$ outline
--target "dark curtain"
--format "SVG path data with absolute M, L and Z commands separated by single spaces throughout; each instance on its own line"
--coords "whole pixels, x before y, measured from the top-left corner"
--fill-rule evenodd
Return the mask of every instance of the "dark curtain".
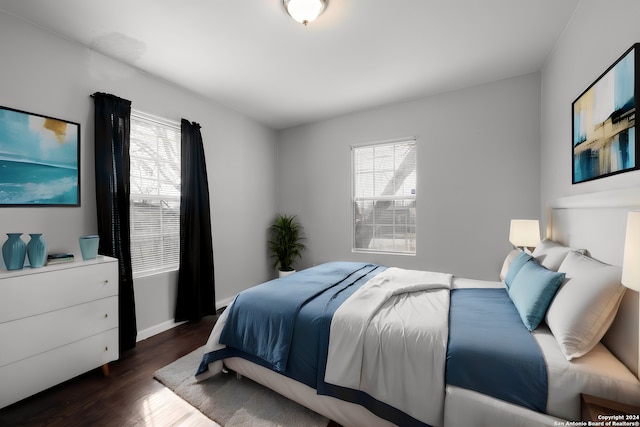
M 215 300 L 213 254 L 209 194 L 207 175 L 202 137 L 199 124 L 182 119 L 181 124 L 181 195 L 180 228 L 180 260 L 175 321 L 197 321 L 206 315 L 215 314 Z
M 99 243 L 99 253 L 119 259 L 119 343 L 121 352 L 135 347 L 137 332 L 130 248 L 129 197 L 130 191 L 130 171 L 129 148 L 131 102 L 106 93 L 94 93 L 93 96 L 95 104 L 95 174 Z

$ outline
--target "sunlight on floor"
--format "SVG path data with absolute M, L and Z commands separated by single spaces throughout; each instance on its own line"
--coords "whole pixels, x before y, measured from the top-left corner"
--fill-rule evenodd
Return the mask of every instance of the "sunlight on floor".
M 135 425 L 139 426 L 152 427 L 182 426 L 189 427 L 221 427 L 221 426 L 205 416 L 196 409 L 180 398 L 167 388 L 164 388 L 146 397 L 142 402 L 140 413 L 141 419 L 136 420 Z

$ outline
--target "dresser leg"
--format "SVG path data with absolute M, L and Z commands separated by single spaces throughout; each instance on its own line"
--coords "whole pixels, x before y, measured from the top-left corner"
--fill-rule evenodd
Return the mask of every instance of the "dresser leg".
M 107 363 L 102 365 L 102 370 L 103 376 L 108 377 L 109 375 L 109 364 Z

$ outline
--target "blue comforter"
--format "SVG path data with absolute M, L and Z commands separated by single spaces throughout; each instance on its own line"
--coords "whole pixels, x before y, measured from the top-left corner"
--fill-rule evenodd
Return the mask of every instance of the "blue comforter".
M 505 289 L 453 289 L 450 296 L 449 334 L 446 371 L 446 383 L 452 385 L 475 391 L 540 412 L 546 412 L 548 382 L 546 364 L 538 344 L 522 322 L 517 310 L 511 301 Z
M 205 355 L 197 374 L 204 372 L 208 363 L 225 358 L 235 356 L 241 357 L 284 374 L 316 389 L 320 330 L 322 325 L 330 325 L 330 320 L 338 306 L 365 282 L 387 268 L 376 264 L 353 262 L 329 262 L 283 278 L 270 281 L 240 293 L 229 309 L 226 323 L 219 341 L 228 348 Z

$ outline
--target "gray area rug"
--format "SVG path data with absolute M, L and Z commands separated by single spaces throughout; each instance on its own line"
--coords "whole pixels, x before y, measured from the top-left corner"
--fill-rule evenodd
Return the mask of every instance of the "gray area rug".
M 237 379 L 235 374 L 222 374 L 197 383 L 194 376 L 205 349 L 202 347 L 155 372 L 154 377 L 180 397 L 211 419 L 226 427 L 272 427 L 278 426 L 285 427 L 292 426 L 326 427 L 329 420 L 247 378 Z

